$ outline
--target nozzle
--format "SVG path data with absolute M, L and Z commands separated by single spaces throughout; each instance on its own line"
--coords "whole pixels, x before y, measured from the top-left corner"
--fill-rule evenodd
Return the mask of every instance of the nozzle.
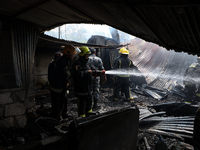
M 103 71 L 100 73 L 105 74 L 105 70 L 101 70 Z

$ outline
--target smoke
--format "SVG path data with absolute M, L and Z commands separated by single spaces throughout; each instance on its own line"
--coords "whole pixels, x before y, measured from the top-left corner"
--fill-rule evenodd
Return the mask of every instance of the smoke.
M 66 24 L 61 26 L 45 32 L 46 35 L 52 36 L 56 38 L 73 41 L 86 43 L 89 38 L 93 35 L 97 35 L 115 39 L 116 41 L 116 39 L 112 37 L 112 31 L 117 31 L 117 29 L 111 27 L 107 25 L 91 24 Z M 117 41 L 120 43 L 129 41 L 135 37 L 118 30 L 118 34 Z

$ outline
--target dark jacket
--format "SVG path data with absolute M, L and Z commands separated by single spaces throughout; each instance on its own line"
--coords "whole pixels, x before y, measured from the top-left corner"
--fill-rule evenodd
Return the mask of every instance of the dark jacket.
M 74 63 L 72 68 L 73 76 L 74 87 L 75 95 L 86 95 L 90 94 L 90 89 L 92 81 L 92 75 L 87 71 L 92 69 L 88 65 L 87 61 L 89 61 L 83 58 L 85 57 L 79 57 L 79 59 Z M 75 67 L 78 66 L 77 68 Z
M 125 69 L 124 73 L 125 72 L 129 70 L 134 72 L 132 73 L 136 73 L 135 74 L 129 75 L 117 75 L 120 77 L 130 77 L 131 82 L 132 82 L 137 85 L 147 84 L 147 83 L 145 78 L 138 69 L 128 57 L 123 56 L 119 57 L 116 61 L 115 66 L 114 64 L 114 69 Z
M 127 57 L 123 56 L 122 56 L 117 59 L 116 60 L 115 64 L 114 65 L 114 69 L 127 69 L 131 68 L 136 69 L 138 70 L 136 66 L 134 65 L 133 64 L 131 60 Z
M 70 77 L 71 73 L 70 75 L 70 64 L 71 66 L 70 59 L 65 55 L 62 56 L 58 59 L 53 61 L 49 64 L 48 71 L 48 80 L 50 85 L 50 89 L 65 89 L 66 87 L 67 82 L 69 77 Z
M 195 81 L 199 78 L 200 74 L 200 63 L 196 62 L 198 63 L 195 63 L 191 64 L 187 70 L 186 71 L 184 75 L 185 78 L 183 79 L 185 79 L 184 84 L 188 84 L 188 81 L 190 83 L 194 83 L 194 84 L 199 82 Z

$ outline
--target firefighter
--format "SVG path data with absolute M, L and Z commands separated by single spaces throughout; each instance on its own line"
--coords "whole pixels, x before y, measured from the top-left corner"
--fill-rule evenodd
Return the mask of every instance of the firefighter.
M 100 85 L 100 76 L 96 76 L 95 73 L 92 77 L 92 85 L 91 87 L 93 103 L 93 109 L 97 110 L 98 109 L 101 107 L 97 105 L 98 98 L 99 94 L 98 96 Z M 103 63 L 100 57 L 96 56 L 96 49 L 92 48 L 90 50 L 91 52 L 91 56 L 90 54 L 88 62 L 89 66 L 91 66 L 94 71 L 96 70 L 101 71 L 105 72 L 103 71 L 105 71 L 103 65 Z
M 67 102 L 65 94 L 66 89 L 69 78 L 71 74 L 70 72 L 71 62 L 71 61 L 77 53 L 77 52 L 74 46 L 70 45 L 66 45 L 64 49 L 61 53 L 63 54 L 61 55 L 50 63 L 48 69 L 48 74 L 49 88 L 51 95 L 51 101 L 53 117 L 56 119 L 60 120 L 60 116 L 62 116 L 62 118 L 66 118 L 67 116 Z
M 192 63 L 186 71 L 184 75 L 184 77 L 185 77 L 183 82 L 185 86 L 186 92 L 185 91 L 186 95 L 186 101 L 190 103 L 195 103 L 195 100 L 199 101 L 200 99 L 200 81 L 196 80 L 199 78 L 200 72 L 200 57 L 198 57 L 196 63 Z
M 119 52 L 120 56 L 119 56 L 115 59 L 113 67 L 114 67 L 118 59 L 121 58 L 121 53 L 123 49 L 126 49 L 124 47 L 120 49 Z M 113 81 L 114 85 L 117 79 L 117 76 L 113 76 Z M 125 96 L 124 95 L 124 91 L 122 90 L 125 88 L 121 88 L 121 97 Z
M 130 75 L 117 75 L 116 80 L 116 82 L 114 84 L 114 99 L 115 101 L 119 100 L 119 92 L 120 88 L 124 88 L 122 90 L 125 94 L 126 100 L 129 101 L 130 101 L 134 98 L 131 96 L 130 87 Z M 114 68 L 115 69 L 120 69 L 124 71 L 125 70 L 133 69 L 138 70 L 136 66 L 134 66 L 132 62 L 128 57 L 129 51 L 125 48 L 123 47 L 121 50 L 121 57 L 117 60 L 116 61 Z
M 73 74 L 74 90 L 76 98 L 77 96 L 78 102 L 78 116 L 81 117 L 86 117 L 86 116 L 91 114 L 92 112 L 92 101 L 91 90 L 92 74 L 92 70 L 88 64 L 87 61 L 88 63 L 89 56 L 91 53 L 88 47 L 87 46 L 83 46 L 81 47 L 80 48 L 81 52 L 79 54 L 79 59 L 74 63 L 72 68 Z
M 115 66 L 116 63 L 119 58 L 121 58 L 121 53 L 123 49 L 127 49 L 124 47 L 120 49 L 119 52 L 120 56 L 119 56 L 115 59 L 113 67 L 114 66 Z

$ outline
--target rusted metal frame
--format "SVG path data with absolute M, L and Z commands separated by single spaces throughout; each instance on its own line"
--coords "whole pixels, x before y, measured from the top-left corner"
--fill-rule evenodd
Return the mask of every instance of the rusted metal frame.
M 17 13 L 14 14 L 13 17 L 16 17 L 28 11 L 30 11 L 30 10 L 35 8 L 41 5 L 50 1 L 52 0 L 40 0 L 39 2 L 33 5 L 29 6 L 26 8 Z M 24 2 L 24 1 L 23 0 L 23 2 Z M 27 4 L 27 3 L 26 2 L 26 4 Z

